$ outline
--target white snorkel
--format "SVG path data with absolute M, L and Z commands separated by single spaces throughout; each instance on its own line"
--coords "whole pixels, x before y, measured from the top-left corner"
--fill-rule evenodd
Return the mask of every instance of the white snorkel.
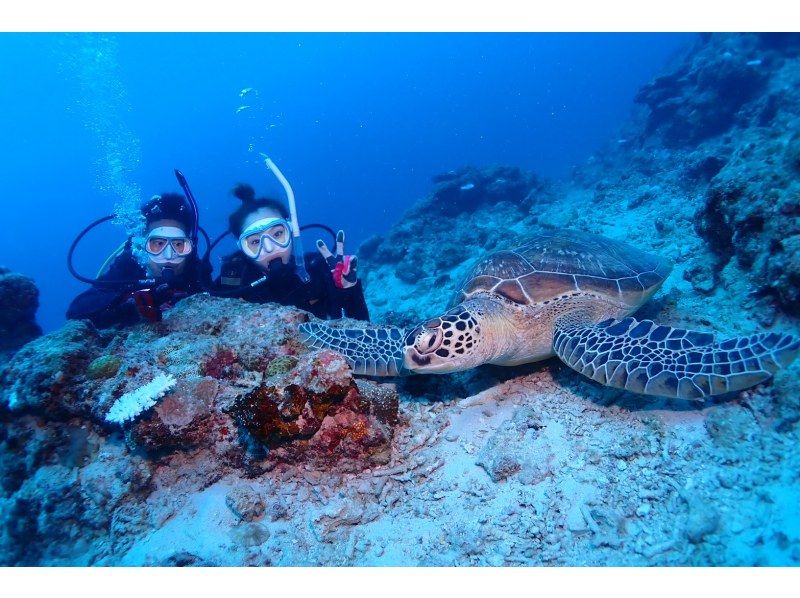
M 310 278 L 305 266 L 300 229 L 298 222 L 294 193 L 288 181 L 272 160 L 263 153 L 266 167 L 274 174 L 283 187 L 286 193 L 288 201 L 290 213 L 290 222 L 292 231 L 294 256 L 297 276 L 305 283 L 309 282 Z

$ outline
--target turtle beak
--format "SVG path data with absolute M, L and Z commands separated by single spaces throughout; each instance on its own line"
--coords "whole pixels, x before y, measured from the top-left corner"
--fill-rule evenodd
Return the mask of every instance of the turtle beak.
M 412 371 L 430 364 L 431 359 L 430 355 L 425 355 L 420 353 L 417 348 L 417 340 L 421 333 L 426 330 L 426 325 L 419 325 L 410 331 L 406 336 L 404 340 L 405 347 L 404 356 L 404 366 Z

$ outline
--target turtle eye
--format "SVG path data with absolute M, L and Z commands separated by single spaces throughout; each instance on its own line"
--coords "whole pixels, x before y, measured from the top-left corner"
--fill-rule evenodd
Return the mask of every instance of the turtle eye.
M 425 328 L 416 336 L 415 347 L 418 352 L 422 354 L 430 353 L 438 349 L 441 344 L 443 335 L 441 328 L 431 329 Z

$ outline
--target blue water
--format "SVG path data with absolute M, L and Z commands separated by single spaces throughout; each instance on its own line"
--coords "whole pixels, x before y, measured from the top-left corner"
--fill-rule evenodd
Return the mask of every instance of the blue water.
M 201 204 L 201 224 L 214 236 L 226 229 L 226 216 L 237 204 L 228 191 L 238 181 L 252 182 L 258 192 L 279 195 L 280 188 L 256 158 L 259 150 L 269 154 L 295 186 L 301 222 L 321 222 L 347 230 L 350 252 L 368 236 L 385 231 L 412 203 L 431 190 L 430 176 L 466 165 L 510 164 L 550 177 L 563 176 L 614 135 L 629 114 L 636 90 L 658 72 L 675 52 L 695 40 L 692 34 L 127 34 L 121 35 L 1 34 L 0 43 L 0 178 L 3 194 L 0 228 L 0 264 L 33 277 L 42 292 L 39 321 L 47 331 L 60 326 L 68 301 L 84 288 L 66 272 L 65 257 L 69 244 L 84 225 L 122 205 L 178 188 L 171 169 L 182 168 Z M 93 234 L 80 249 L 75 264 L 90 276 L 124 238 L 123 228 L 110 226 Z M 244 88 L 254 88 L 259 94 L 239 97 Z M 223 244 L 216 256 L 229 252 L 232 246 Z

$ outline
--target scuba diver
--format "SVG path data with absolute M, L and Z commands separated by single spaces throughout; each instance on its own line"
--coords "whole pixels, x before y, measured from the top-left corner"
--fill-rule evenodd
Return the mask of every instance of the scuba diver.
M 291 209 L 287 210 L 281 202 L 267 198 L 256 198 L 254 189 L 250 185 L 240 184 L 232 192 L 243 203 L 229 217 L 229 231 L 238 242 L 239 250 L 223 259 L 220 275 L 215 282 L 218 290 L 215 294 L 238 297 L 257 303 L 274 302 L 303 309 L 322 319 L 346 317 L 364 320 L 369 319 L 361 283 L 357 275 L 357 257 L 344 254 L 344 233 L 340 230 L 336 236 L 335 254 L 320 240 L 316 241 L 319 253 L 303 254 L 291 188 L 275 165 L 267 158 L 267 167 L 275 173 L 287 192 Z
M 69 268 L 73 275 L 80 280 L 92 284 L 92 288 L 78 295 L 71 303 L 66 314 L 68 319 L 88 319 L 99 328 L 133 324 L 141 321 L 156 322 L 161 320 L 162 312 L 183 298 L 203 291 L 210 286 L 210 266 L 198 257 L 197 243 L 198 218 L 196 204 L 189 190 L 189 201 L 182 195 L 175 193 L 156 195 L 141 207 L 146 223 L 144 246 L 146 265 L 142 265 L 134 255 L 132 238 L 129 238 L 110 264 L 96 279 L 88 279 L 77 274 L 72 266 L 72 253 L 80 240 L 93 226 L 113 218 L 108 216 L 95 222 L 81 233 L 69 251 Z M 186 191 L 185 178 L 176 170 L 176 175 Z

